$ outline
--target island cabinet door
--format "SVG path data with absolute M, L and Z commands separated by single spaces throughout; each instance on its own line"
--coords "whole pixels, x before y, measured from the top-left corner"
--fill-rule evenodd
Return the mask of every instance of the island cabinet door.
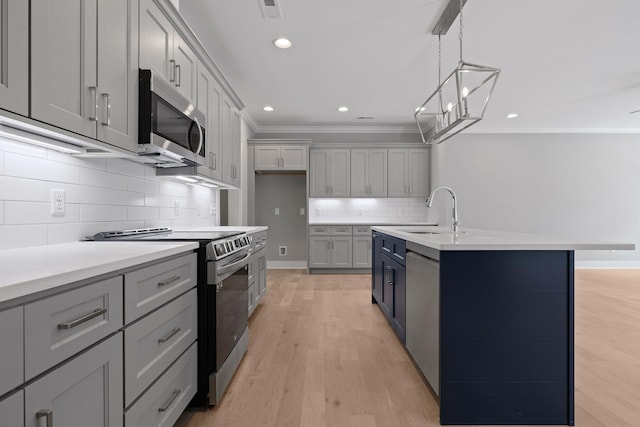
M 382 298 L 378 301 L 380 306 L 388 320 L 392 328 L 402 343 L 405 344 L 406 334 L 405 330 L 406 318 L 406 274 L 405 267 L 395 261 L 385 254 L 382 257 L 383 282 L 382 291 Z

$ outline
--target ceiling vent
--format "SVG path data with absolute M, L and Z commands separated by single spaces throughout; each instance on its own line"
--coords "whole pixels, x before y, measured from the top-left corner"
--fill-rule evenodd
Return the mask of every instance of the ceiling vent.
M 277 19 L 281 19 L 282 17 L 281 11 L 277 0 L 259 0 L 262 12 L 264 18 Z

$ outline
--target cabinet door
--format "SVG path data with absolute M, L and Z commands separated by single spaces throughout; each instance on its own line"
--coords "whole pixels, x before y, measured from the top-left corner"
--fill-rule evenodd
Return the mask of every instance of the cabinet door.
M 29 72 L 28 55 L 29 29 L 28 2 L 24 0 L 0 0 L 0 108 L 12 111 L 26 116 L 28 112 L 28 84 Z
M 391 317 L 390 321 L 392 326 L 401 342 L 404 344 L 406 339 L 406 334 L 405 330 L 406 320 L 406 270 L 404 266 L 394 261 L 391 273 L 393 290 L 393 296 L 391 310 Z
M 222 163 L 222 167 L 223 181 L 228 183 L 232 182 L 234 178 L 233 151 L 232 128 L 233 120 L 233 106 L 231 100 L 223 93 L 221 113 L 221 127 Z
M 310 190 L 309 188 L 310 197 L 322 197 L 330 194 L 329 187 L 329 174 L 330 154 L 330 150 L 310 150 L 310 175 L 309 182 Z
M 380 291 L 380 299 L 378 299 L 379 305 L 386 317 L 388 321 L 391 317 L 391 312 L 393 304 L 393 278 L 392 274 L 393 266 L 393 262 L 386 254 L 382 253 L 380 258 L 382 277 L 382 285 Z
M 267 269 L 266 254 L 266 250 L 263 250 L 259 255 L 258 260 L 258 264 L 257 268 L 258 270 L 257 281 L 256 283 L 258 287 L 257 290 L 258 298 L 257 303 L 263 298 L 266 293 L 267 289 Z
M 197 98 L 196 102 L 197 108 L 206 116 L 206 123 L 201 124 L 205 127 L 205 165 L 198 168 L 200 173 L 203 168 L 206 176 L 212 176 L 212 168 L 216 160 L 218 147 L 217 146 L 219 140 L 217 134 L 218 128 L 217 123 L 219 119 L 212 117 L 219 113 L 219 107 L 213 105 L 214 97 L 212 94 L 214 86 L 214 79 L 210 72 L 204 66 L 200 65 L 198 69 Z
M 206 130 L 210 144 L 207 149 L 208 157 L 208 165 L 212 178 L 219 180 L 223 179 L 222 167 L 223 163 L 222 154 L 222 113 L 223 91 L 213 79 L 211 82 L 209 93 L 211 99 L 210 103 L 211 113 L 209 116 L 208 127 Z
M 248 316 L 252 316 L 251 315 L 255 309 L 256 301 L 256 286 L 253 282 L 248 288 Z
M 408 150 L 402 149 L 388 149 L 388 197 L 408 197 L 408 186 L 407 181 L 408 173 L 407 169 L 408 163 Z
M 240 112 L 236 108 L 232 108 L 232 156 L 234 168 L 234 174 L 232 182 L 233 185 L 239 188 L 241 187 L 242 178 L 241 171 L 241 148 L 242 144 L 241 139 L 241 119 Z
M 371 237 L 360 236 L 358 237 L 353 237 L 353 268 L 371 268 Z
M 1 426 L 14 427 L 24 426 L 24 391 L 19 391 L 10 396 L 5 399 L 0 401 L 0 421 L 3 425 Z
M 167 82 L 174 82 L 173 67 L 170 63 L 173 59 L 173 26 L 164 14 L 158 7 L 153 0 L 140 0 L 139 26 L 139 67 L 142 69 L 150 69 L 158 76 L 164 77 Z
M 309 236 L 309 268 L 331 268 L 331 253 L 330 249 L 331 239 L 330 237 L 323 237 Z
M 174 78 L 175 88 L 194 105 L 196 104 L 197 94 L 198 68 L 198 61 L 196 56 L 191 48 L 178 33 L 174 31 L 173 58 L 175 61 L 175 74 Z
M 119 427 L 123 426 L 122 399 L 123 388 L 122 371 L 122 337 L 120 332 L 104 342 L 54 370 L 25 388 L 25 427 L 39 427 L 45 425 L 46 416 L 39 416 L 49 410 L 54 425 L 68 427 Z
M 281 167 L 286 170 L 307 170 L 307 146 L 288 146 L 284 145 L 280 147 Z
M 350 172 L 351 186 L 351 197 L 369 197 L 369 150 L 361 149 L 352 149 L 350 154 L 351 158 Z
M 133 0 L 124 1 L 98 0 L 98 55 L 97 59 L 98 75 L 98 99 L 100 116 L 98 120 L 98 128 L 97 139 L 133 152 L 137 150 L 137 131 L 138 113 L 137 109 L 138 57 L 138 35 L 137 2 Z
M 353 266 L 352 258 L 353 254 L 352 249 L 352 236 L 345 237 L 341 237 L 333 236 L 331 244 L 332 254 L 332 267 L 337 268 L 352 268 Z
M 23 307 L 19 306 L 11 309 L 0 312 L 0 343 L 11 343 L 3 347 L 0 362 L 0 395 L 3 395 L 24 382 L 24 342 Z
M 279 146 L 254 146 L 255 157 L 255 164 L 254 166 L 255 170 L 276 170 L 280 169 L 281 159 L 280 153 L 281 153 Z
M 332 150 L 330 161 L 330 173 L 329 177 L 330 185 L 330 195 L 334 197 L 350 197 L 350 150 L 344 149 L 346 150 Z
M 409 197 L 427 197 L 429 194 L 429 153 L 427 149 L 411 149 L 408 153 L 409 190 Z
M 98 116 L 97 71 L 97 0 L 82 1 L 32 0 L 31 6 L 31 105 L 33 118 L 92 138 L 96 137 L 96 120 Z
M 373 149 L 369 151 L 368 167 L 369 175 L 368 173 L 369 181 L 369 191 L 368 193 L 369 197 L 387 197 L 387 149 Z

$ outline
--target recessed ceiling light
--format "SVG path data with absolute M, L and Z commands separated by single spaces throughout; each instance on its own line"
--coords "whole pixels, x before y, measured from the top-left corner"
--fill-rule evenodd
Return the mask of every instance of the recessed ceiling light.
M 270 106 L 271 105 L 267 105 L 263 107 L 263 110 L 267 112 L 272 112 L 274 111 L 274 107 Z
M 289 39 L 285 38 L 279 38 L 275 40 L 274 39 L 273 43 L 275 46 L 281 49 L 286 49 L 291 47 L 292 43 Z
M 345 112 L 349 111 L 349 108 L 345 106 L 341 106 L 336 109 L 340 112 Z
M 516 113 L 511 113 L 507 115 L 506 118 L 510 119 L 517 118 L 518 116 L 518 114 Z

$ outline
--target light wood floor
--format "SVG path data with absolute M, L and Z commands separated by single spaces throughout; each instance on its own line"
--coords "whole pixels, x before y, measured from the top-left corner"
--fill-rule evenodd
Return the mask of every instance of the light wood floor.
M 394 335 L 377 306 L 370 303 L 370 275 L 307 275 L 300 270 L 268 270 L 268 294 L 250 320 L 250 342 L 249 349 L 221 403 L 208 411 L 186 411 L 177 423 L 179 427 L 231 426 L 235 427 L 276 426 L 382 427 L 439 426 L 437 404 Z M 640 270 L 577 270 L 576 275 L 576 425 L 580 427 L 640 426 Z

